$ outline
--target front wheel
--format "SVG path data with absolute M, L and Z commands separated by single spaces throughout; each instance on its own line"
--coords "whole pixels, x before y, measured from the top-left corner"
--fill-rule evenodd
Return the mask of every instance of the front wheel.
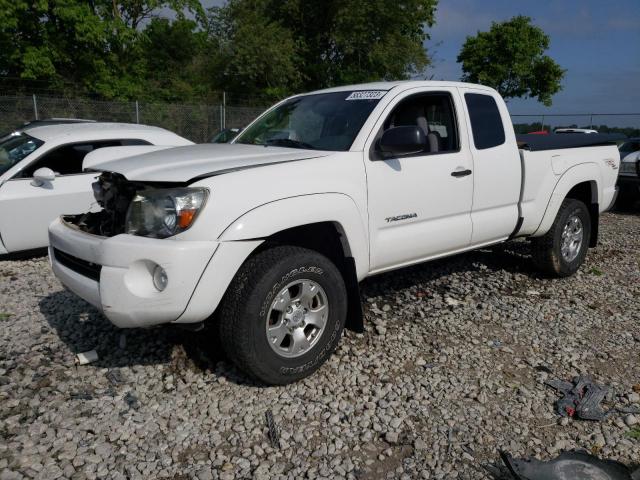
M 574 274 L 585 260 L 590 241 L 591 219 L 588 209 L 584 203 L 575 199 L 565 199 L 562 204 L 551 228 L 544 236 L 533 239 L 533 262 L 542 272 L 552 276 L 565 277 Z
M 335 349 L 341 337 L 346 318 L 347 306 L 347 296 L 344 281 L 338 269 L 328 258 L 312 250 L 290 246 L 276 246 L 255 254 L 246 261 L 236 275 L 223 299 L 218 320 L 221 343 L 226 354 L 241 370 L 266 384 L 286 384 L 308 376 L 323 364 Z

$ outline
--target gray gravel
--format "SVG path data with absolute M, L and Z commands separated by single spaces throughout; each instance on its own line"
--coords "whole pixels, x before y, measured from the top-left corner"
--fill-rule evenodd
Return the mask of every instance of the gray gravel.
M 346 333 L 336 355 L 312 377 L 287 387 L 265 388 L 249 382 L 215 352 L 215 340 L 169 328 L 123 332 L 112 326 L 92 308 L 61 288 L 44 258 L 0 262 L 0 480 L 19 478 L 168 478 L 179 479 L 288 478 L 487 478 L 481 465 L 496 462 L 499 448 L 521 457 L 533 455 L 546 460 L 566 449 L 583 448 L 629 464 L 640 460 L 640 415 L 616 414 L 599 423 L 561 419 L 554 414 L 555 392 L 542 384 L 546 378 L 567 378 L 584 372 L 615 389 L 611 403 L 623 408 L 639 404 L 640 364 L 640 213 L 605 214 L 600 247 L 590 251 L 586 265 L 572 279 L 551 280 L 538 277 L 530 264 L 525 242 L 515 242 L 369 279 L 361 286 L 368 319 L 365 334 Z M 265 423 L 265 410 L 271 409 L 280 431 L 280 449 L 271 447 Z M 97 363 L 74 367 L 74 354 L 95 348 L 101 356 Z

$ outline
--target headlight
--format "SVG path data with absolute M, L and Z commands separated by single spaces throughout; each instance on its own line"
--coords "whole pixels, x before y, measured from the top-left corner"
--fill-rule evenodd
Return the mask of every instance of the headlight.
M 141 191 L 134 197 L 128 209 L 126 217 L 125 232 L 129 234 L 154 238 L 166 238 L 187 230 L 193 223 L 198 213 L 205 203 L 208 191 L 203 188 L 180 188 L 176 189 L 153 189 Z

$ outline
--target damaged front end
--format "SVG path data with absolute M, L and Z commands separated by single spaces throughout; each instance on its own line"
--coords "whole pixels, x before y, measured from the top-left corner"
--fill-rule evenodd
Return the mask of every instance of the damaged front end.
M 76 215 L 66 215 L 61 218 L 67 223 L 73 225 L 82 231 L 99 236 L 111 237 L 125 232 L 127 211 L 137 192 L 148 187 L 143 184 L 128 181 L 123 175 L 111 172 L 104 172 L 98 178 L 92 185 L 95 199 L 103 209 L 97 212 L 92 212 Z
M 103 210 L 77 215 L 64 216 L 63 220 L 81 230 L 88 233 L 105 237 L 111 237 L 122 233 L 158 239 L 167 238 L 183 232 L 191 226 L 204 206 L 210 191 L 203 187 L 189 187 L 182 184 L 170 183 L 149 183 L 131 182 L 118 173 L 104 172 L 93 185 L 94 197 Z

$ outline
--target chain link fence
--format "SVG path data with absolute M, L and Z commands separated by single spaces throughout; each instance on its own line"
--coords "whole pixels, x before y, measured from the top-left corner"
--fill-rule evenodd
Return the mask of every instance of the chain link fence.
M 136 123 L 159 126 L 177 133 L 197 143 L 207 142 L 222 128 L 244 127 L 265 110 L 266 106 L 243 106 L 219 104 L 199 104 L 103 101 L 81 98 L 73 98 L 49 95 L 0 95 L 0 132 L 8 132 L 28 120 L 52 118 L 81 118 L 102 121 Z M 631 136 L 640 136 L 640 113 L 608 114 L 594 113 L 584 114 L 512 115 L 512 120 L 515 125 L 517 133 L 526 133 L 539 130 L 551 130 L 557 127 L 571 127 L 594 128 L 604 133 L 615 131 Z
M 9 132 L 28 120 L 54 118 L 78 118 L 114 122 L 139 123 L 166 128 L 197 143 L 207 142 L 222 128 L 244 127 L 266 109 L 266 107 L 249 107 L 245 106 L 166 103 L 101 101 L 88 99 L 34 95 L 30 96 L 20 95 L 1 95 L 0 100 L 0 132 Z
M 588 114 L 512 114 L 511 117 L 515 127 L 516 133 L 528 133 L 532 131 L 552 131 L 556 128 L 584 128 L 597 130 L 601 133 L 608 133 L 612 132 L 625 134 L 630 137 L 635 136 L 640 136 L 640 113 L 590 113 Z

